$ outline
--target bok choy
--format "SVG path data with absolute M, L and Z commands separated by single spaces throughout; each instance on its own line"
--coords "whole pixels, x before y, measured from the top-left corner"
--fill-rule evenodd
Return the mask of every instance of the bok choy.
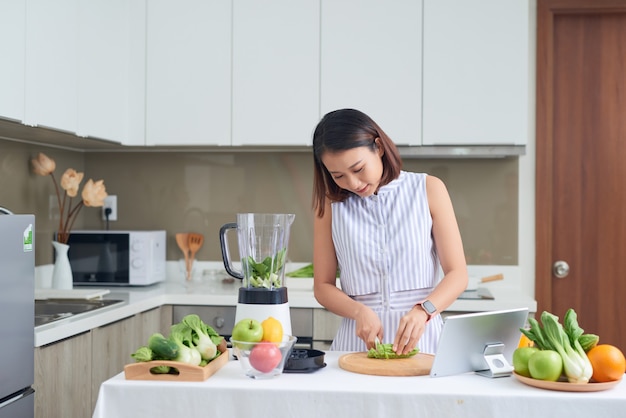
M 562 357 L 565 375 L 570 383 L 588 383 L 593 373 L 593 368 L 580 342 L 581 338 L 585 337 L 589 341 L 593 340 L 593 334 L 584 334 L 584 330 L 578 325 L 576 312 L 572 309 L 568 309 L 564 319 L 565 327 L 559 322 L 559 318 L 554 314 L 544 311 L 541 315 L 541 324 L 535 318 L 529 318 L 530 329 L 521 329 L 522 333 L 532 340 L 539 349 L 556 351 Z

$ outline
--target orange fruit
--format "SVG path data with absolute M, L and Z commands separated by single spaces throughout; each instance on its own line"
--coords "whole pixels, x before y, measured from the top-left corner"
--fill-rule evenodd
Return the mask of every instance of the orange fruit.
M 263 330 L 263 334 L 262 341 L 271 342 L 281 342 L 283 338 L 283 328 L 281 322 L 275 318 L 270 316 L 261 323 Z
M 593 368 L 592 379 L 598 382 L 606 382 L 615 381 L 621 379 L 626 371 L 626 360 L 621 350 L 613 345 L 605 344 L 599 344 L 586 353 Z
M 534 342 L 528 338 L 525 334 L 522 333 L 519 341 L 518 348 L 527 347 L 532 347 L 534 346 Z

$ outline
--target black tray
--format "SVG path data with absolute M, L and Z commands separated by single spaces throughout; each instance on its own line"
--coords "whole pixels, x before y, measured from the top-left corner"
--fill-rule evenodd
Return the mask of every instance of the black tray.
M 285 365 L 283 372 L 288 373 L 307 373 L 315 371 L 326 366 L 324 359 L 325 352 L 313 349 L 293 349 Z

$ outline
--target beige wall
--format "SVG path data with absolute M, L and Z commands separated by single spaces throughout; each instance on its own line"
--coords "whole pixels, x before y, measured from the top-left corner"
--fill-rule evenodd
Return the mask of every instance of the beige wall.
M 18 213 L 32 213 L 36 214 L 36 265 L 52 263 L 51 237 L 57 225 L 48 204 L 50 197 L 55 195 L 52 180 L 31 174 L 29 162 L 40 150 L 56 160 L 58 178 L 69 167 L 85 172 L 85 178 L 104 179 L 108 193 L 118 195 L 118 221 L 111 222 L 110 229 L 166 229 L 168 238 L 168 261 L 181 257 L 173 237 L 176 232 L 193 231 L 205 234 L 205 244 L 196 257 L 201 260 L 216 260 L 221 259 L 218 236 L 220 225 L 234 221 L 237 212 L 267 212 L 296 213 L 296 218 L 291 233 L 289 258 L 294 261 L 310 261 L 312 256 L 312 222 L 311 218 L 312 156 L 307 152 L 272 153 L 248 152 L 226 153 L 191 152 L 78 152 L 16 142 L 0 139 L 0 204 Z M 405 159 L 405 170 L 426 172 L 442 178 L 448 186 L 461 228 L 469 264 L 493 264 L 514 265 L 518 264 L 518 158 L 500 159 Z M 83 208 L 75 228 L 105 228 L 99 208 Z

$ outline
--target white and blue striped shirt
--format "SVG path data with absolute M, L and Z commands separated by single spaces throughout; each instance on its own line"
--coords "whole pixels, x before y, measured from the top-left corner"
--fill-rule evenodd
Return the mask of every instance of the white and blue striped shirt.
M 432 235 L 432 223 L 426 191 L 426 174 L 401 171 L 399 178 L 380 188 L 377 194 L 364 198 L 354 195 L 343 202 L 332 202 L 332 235 L 338 262 L 342 290 L 353 298 L 371 307 L 380 316 L 384 329 L 384 342 L 390 343 L 394 340 L 400 318 L 418 302 L 424 299 L 430 294 L 438 279 L 439 263 Z M 344 318 L 331 349 L 346 351 L 365 351 L 365 343 L 355 335 L 355 322 Z M 418 345 L 421 352 L 434 353 L 441 326 L 441 320 L 438 315 L 428 323 L 426 331 Z

